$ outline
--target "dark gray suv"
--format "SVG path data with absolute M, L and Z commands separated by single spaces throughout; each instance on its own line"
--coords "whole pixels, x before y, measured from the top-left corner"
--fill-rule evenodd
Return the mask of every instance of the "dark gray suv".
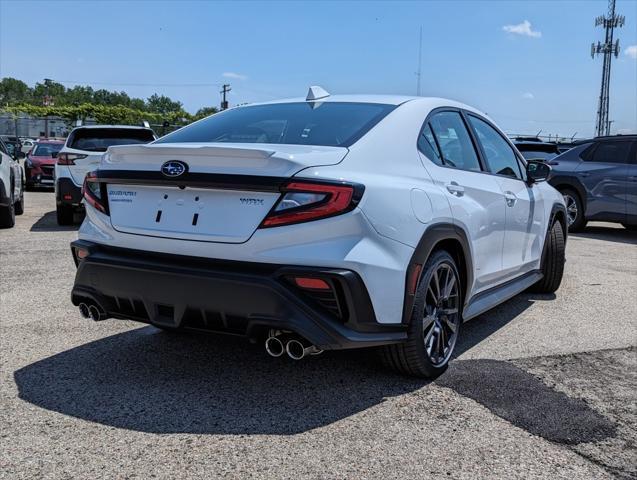
M 615 222 L 620 223 L 630 230 L 637 230 L 637 135 L 598 137 L 580 144 L 553 159 L 549 163 L 553 169 L 549 182 L 563 194 L 566 204 L 570 231 L 577 231 L 583 229 L 589 220 Z

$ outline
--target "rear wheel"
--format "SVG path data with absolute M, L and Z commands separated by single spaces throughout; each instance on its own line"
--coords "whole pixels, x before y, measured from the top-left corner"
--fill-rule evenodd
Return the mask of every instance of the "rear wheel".
M 538 293 L 553 293 L 559 288 L 563 275 L 565 260 L 565 245 L 563 229 L 561 223 L 556 220 L 551 227 L 545 247 L 544 256 L 542 267 L 543 279 L 531 287 L 531 290 Z
M 57 221 L 58 225 L 62 226 L 71 225 L 73 224 L 73 207 L 69 205 L 58 205 L 56 208 Z
M 584 209 L 582 201 L 578 193 L 571 189 L 566 188 L 566 189 L 561 190 L 566 206 L 567 214 L 567 226 L 569 231 L 575 232 L 580 231 L 585 228 L 586 224 L 584 213 Z
M 461 323 L 461 313 L 462 297 L 460 277 L 454 260 L 447 251 L 440 250 L 433 253 L 424 265 L 417 290 L 411 319 L 408 329 L 408 338 L 405 343 L 383 347 L 382 356 L 385 363 L 398 372 L 409 375 L 421 377 L 434 378 L 442 374 L 446 369 L 456 344 Z
M 11 191 L 9 203 L 7 206 L 0 206 L 0 228 L 9 228 L 15 226 L 15 206 L 13 198 L 13 188 Z

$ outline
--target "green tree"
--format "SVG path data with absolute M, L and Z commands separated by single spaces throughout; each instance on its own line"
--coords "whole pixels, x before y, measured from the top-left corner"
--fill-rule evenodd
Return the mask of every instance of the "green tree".
M 218 109 L 215 107 L 204 107 L 202 108 L 201 108 L 195 113 L 194 118 L 197 119 L 205 118 L 206 117 L 214 114 L 218 112 Z
M 168 97 L 163 95 L 155 94 L 148 98 L 146 103 L 148 111 L 152 112 L 161 113 L 165 113 L 181 111 L 183 110 L 183 104 L 178 101 L 174 101 Z
M 26 83 L 11 77 L 5 77 L 0 82 L 0 105 L 8 105 L 27 102 L 31 100 L 32 94 L 32 90 Z
M 61 84 L 53 81 L 49 83 L 48 94 L 54 104 L 65 105 L 65 98 L 66 88 Z M 33 89 L 33 97 L 31 102 L 35 105 L 42 105 L 48 90 L 45 83 L 36 83 Z
M 64 104 L 71 105 L 78 105 L 84 103 L 93 103 L 93 98 L 94 92 L 91 86 L 79 86 L 79 85 L 69 89 L 67 89 L 65 93 Z

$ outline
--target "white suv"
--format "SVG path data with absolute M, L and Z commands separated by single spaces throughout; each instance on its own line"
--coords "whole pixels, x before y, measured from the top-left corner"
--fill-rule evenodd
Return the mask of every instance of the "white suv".
M 150 128 L 134 126 L 116 125 L 96 125 L 77 127 L 71 132 L 66 140 L 65 144 L 58 154 L 55 169 L 55 188 L 57 221 L 59 225 L 69 225 L 73 223 L 74 212 L 81 209 L 81 202 L 82 198 L 81 189 L 86 173 L 98 167 L 101 157 L 109 146 L 146 143 L 154 141 L 157 137 Z
M 17 159 L 16 149 L 15 144 L 5 144 L 0 138 L 0 228 L 9 228 L 14 226 L 15 222 L 15 215 L 21 215 L 24 211 L 24 175 L 22 167 Z
M 545 181 L 551 168 L 543 163 L 527 162 L 486 115 L 464 104 L 437 98 L 381 96 L 332 96 L 314 86 L 306 98 L 239 107 L 204 119 L 144 146 L 110 147 L 97 171 L 87 176 L 84 190 L 88 214 L 72 247 L 77 271 L 71 299 L 85 317 L 134 319 L 168 330 L 220 331 L 262 340 L 269 354 L 297 359 L 329 349 L 380 346 L 387 363 L 402 373 L 434 377 L 444 371 L 453 352 L 463 320 L 471 319 L 528 288 L 551 293 L 561 284 L 566 236 L 566 215 L 562 196 Z

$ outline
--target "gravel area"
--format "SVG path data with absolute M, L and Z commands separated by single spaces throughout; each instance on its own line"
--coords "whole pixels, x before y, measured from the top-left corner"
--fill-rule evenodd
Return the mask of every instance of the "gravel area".
M 0 230 L 0 479 L 65 478 L 442 478 L 571 479 L 637 478 L 637 235 L 612 224 L 594 224 L 584 233 L 569 237 L 565 280 L 556 295 L 523 294 L 464 325 L 457 357 L 446 374 L 432 383 L 398 376 L 380 367 L 371 351 L 331 352 L 299 362 L 269 358 L 261 347 L 235 338 L 165 333 L 151 326 L 113 320 L 96 323 L 82 319 L 69 301 L 74 271 L 68 243 L 76 237 L 76 229 L 56 226 L 52 192 L 27 192 L 25 213 L 11 230 Z

